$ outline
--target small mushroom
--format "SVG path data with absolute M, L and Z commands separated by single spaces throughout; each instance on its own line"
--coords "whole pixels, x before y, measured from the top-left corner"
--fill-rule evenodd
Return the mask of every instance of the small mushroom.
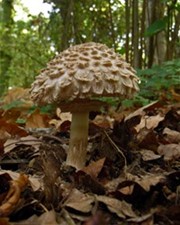
M 72 112 L 72 121 L 70 131 L 70 138 L 69 149 L 67 156 L 66 163 L 80 170 L 85 165 L 88 140 L 88 129 L 89 121 L 88 116 L 90 111 L 95 110 L 103 105 L 102 103 L 91 99 L 95 97 L 118 97 L 129 98 L 136 92 L 139 90 L 138 85 L 139 80 L 134 69 L 118 54 L 103 44 L 91 42 L 72 46 L 55 57 L 40 74 L 32 85 L 30 93 L 34 102 L 40 105 L 44 105 L 49 103 L 58 105 L 62 109 Z

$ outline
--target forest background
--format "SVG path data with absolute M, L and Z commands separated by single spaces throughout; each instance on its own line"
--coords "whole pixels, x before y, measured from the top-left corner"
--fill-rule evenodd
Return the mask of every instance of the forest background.
M 141 81 L 140 87 L 141 91 L 133 101 L 142 105 L 162 97 L 171 98 L 178 91 L 180 82 L 180 3 L 176 0 L 128 0 L 124 1 L 116 0 L 60 0 L 44 0 L 44 3 L 51 4 L 52 8 L 47 18 L 41 13 L 37 16 L 29 14 L 28 9 L 24 8 L 20 0 L 0 0 L 0 7 L 0 96 L 4 96 L 9 88 L 18 87 L 29 88 L 35 77 L 43 67 L 45 67 L 47 62 L 60 52 L 72 45 L 91 41 L 103 43 L 112 48 L 119 53 L 136 69 Z M 16 19 L 16 13 L 15 6 L 19 5 L 28 16 L 27 20 Z M 132 102 L 126 102 L 126 104 L 132 104 Z

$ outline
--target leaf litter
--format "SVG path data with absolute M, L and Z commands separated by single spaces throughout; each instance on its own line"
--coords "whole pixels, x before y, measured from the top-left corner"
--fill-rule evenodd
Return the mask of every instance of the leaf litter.
M 65 225 L 109 225 L 114 224 L 143 225 L 160 224 L 164 225 L 171 224 L 178 225 L 180 221 L 179 211 L 180 207 L 180 137 L 180 105 L 176 103 L 171 105 L 157 101 L 139 109 L 123 117 L 122 112 L 108 113 L 95 113 L 90 122 L 88 153 L 86 166 L 78 171 L 64 164 L 68 148 L 69 134 L 71 119 L 71 114 L 63 114 L 58 108 L 55 114 L 50 115 L 36 110 L 32 113 L 27 112 L 30 101 L 24 101 L 22 105 L 9 109 L 2 109 L 0 113 L 0 167 L 0 224 L 11 225 L 25 224 L 54 225 L 58 224 Z M 13 96 L 12 91 L 5 101 L 9 104 Z M 23 90 L 16 90 L 17 97 L 24 93 Z M 18 124 L 17 120 L 26 118 L 23 124 Z

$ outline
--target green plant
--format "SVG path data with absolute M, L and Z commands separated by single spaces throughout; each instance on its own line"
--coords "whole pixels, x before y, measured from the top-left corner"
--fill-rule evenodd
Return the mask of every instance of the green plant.
M 147 99 L 154 101 L 152 100 L 157 100 L 162 94 L 163 93 L 167 93 L 167 97 L 169 97 L 170 91 L 169 91 L 171 88 L 178 89 L 178 88 L 180 84 L 180 59 L 176 59 L 174 60 L 165 62 L 161 65 L 155 65 L 150 69 L 138 70 L 137 73 L 141 80 L 140 86 L 140 90 L 139 95 L 144 98 Z

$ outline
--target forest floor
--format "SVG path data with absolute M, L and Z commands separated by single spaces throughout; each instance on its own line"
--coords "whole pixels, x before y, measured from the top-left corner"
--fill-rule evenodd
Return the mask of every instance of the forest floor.
M 65 165 L 66 156 L 69 140 L 69 132 L 71 117 L 70 113 L 62 113 L 59 108 L 53 114 L 43 113 L 38 109 L 31 111 L 32 105 L 25 90 L 19 88 L 9 92 L 0 105 L 0 225 L 31 225 L 35 224 L 42 225 L 153 225 L 180 225 L 180 219 L 180 103 L 169 101 L 156 101 L 144 107 L 133 109 L 114 111 L 112 109 L 99 113 L 90 114 L 89 138 L 87 164 L 83 169 L 77 171 L 73 168 Z

